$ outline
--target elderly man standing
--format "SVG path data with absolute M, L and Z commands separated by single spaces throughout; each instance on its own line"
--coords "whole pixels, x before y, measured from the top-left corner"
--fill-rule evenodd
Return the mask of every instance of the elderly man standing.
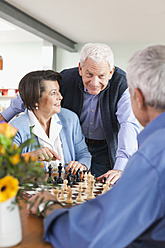
M 108 181 L 110 181 L 112 185 L 118 180 L 122 173 L 130 156 L 137 150 L 137 140 L 136 138 L 139 130 L 138 123 L 132 111 L 129 92 L 127 86 L 125 72 L 119 68 L 114 66 L 114 58 L 110 47 L 104 44 L 96 44 L 88 43 L 81 50 L 79 67 L 68 69 L 61 72 L 63 80 L 60 87 L 63 98 L 62 107 L 67 108 L 73 111 L 78 115 L 84 136 L 85 136 L 89 151 L 92 155 L 91 172 L 97 177 L 101 176 L 100 179 L 106 176 Z M 16 112 L 17 106 L 19 106 L 19 112 L 24 110 L 20 110 L 20 105 L 13 101 L 13 102 L 9 108 L 2 113 L 3 117 L 8 121 Z
M 132 107 L 135 115 L 144 128 L 138 136 L 138 142 L 139 146 L 138 150 L 130 159 L 122 176 L 110 191 L 83 204 L 69 209 L 61 207 L 59 203 L 55 202 L 46 210 L 48 215 L 44 220 L 45 230 L 44 239 L 53 244 L 54 247 L 77 247 L 81 248 L 85 247 L 98 248 L 102 247 L 107 248 L 143 248 L 165 248 L 165 182 L 164 178 L 165 172 L 165 46 L 158 46 L 149 47 L 134 54 L 129 62 L 127 74 L 128 83 L 130 90 Z M 31 210 L 34 214 L 43 195 L 44 194 L 40 194 L 35 202 L 36 195 L 30 200 L 36 203 Z M 46 192 L 45 197 L 45 201 L 54 197 Z

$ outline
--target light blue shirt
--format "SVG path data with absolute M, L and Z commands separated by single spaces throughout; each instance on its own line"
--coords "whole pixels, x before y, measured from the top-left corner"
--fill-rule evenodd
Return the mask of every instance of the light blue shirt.
M 165 182 L 164 178 L 165 172 L 165 112 L 149 123 L 139 135 L 139 150 L 131 157 L 121 178 L 113 187 L 110 191 L 78 206 L 67 209 L 67 208 L 55 210 L 44 219 L 44 230 L 45 228 L 44 240 L 52 243 L 53 247 L 64 248 L 101 248 L 134 248 L 146 248 L 165 247 Z

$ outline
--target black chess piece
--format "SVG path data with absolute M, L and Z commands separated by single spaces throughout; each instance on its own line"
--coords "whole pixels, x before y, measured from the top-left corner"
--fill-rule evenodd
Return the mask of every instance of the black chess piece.
M 56 186 L 57 186 L 57 176 L 54 176 L 53 185 Z
M 52 172 L 53 166 L 52 168 L 51 163 L 48 167 L 48 171 L 49 175 L 47 181 L 47 183 L 53 183 L 52 176 Z
M 81 182 L 80 175 L 80 168 L 79 168 L 76 173 L 77 177 L 77 181 L 76 179 L 77 182 Z
M 69 172 L 69 174 L 67 176 L 68 184 L 66 185 L 71 186 L 72 186 L 72 182 L 73 184 L 72 179 L 73 175 L 72 174 L 72 169 L 70 167 Z
M 84 177 L 86 171 L 87 173 L 87 170 L 83 170 L 83 177 L 82 181 L 84 181 Z
M 77 175 L 74 175 L 73 178 L 73 185 L 77 185 Z
M 62 164 L 60 163 L 58 167 L 58 170 L 59 176 L 57 180 L 58 185 L 59 184 L 62 184 L 63 182 L 62 175 L 61 177 L 62 171 Z
M 106 184 L 107 177 L 104 177 L 103 180 L 103 184 Z

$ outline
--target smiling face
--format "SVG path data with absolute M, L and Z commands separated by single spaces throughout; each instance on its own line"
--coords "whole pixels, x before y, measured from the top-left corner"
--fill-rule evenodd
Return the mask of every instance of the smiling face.
M 54 115 L 55 113 L 59 113 L 61 110 L 61 101 L 63 97 L 59 91 L 59 85 L 57 81 L 50 81 L 44 80 L 44 83 L 45 91 L 43 91 L 42 96 L 40 99 L 38 106 L 38 111 L 42 112 L 42 114 L 50 116 Z
M 110 73 L 110 67 L 107 61 L 105 60 L 101 62 L 97 63 L 93 60 L 91 58 L 87 58 L 82 68 L 80 64 L 79 65 L 79 72 L 80 76 L 82 76 L 83 83 L 86 88 L 90 94 L 95 95 L 99 94 L 101 91 L 105 89 L 108 83 L 108 81 L 112 76 L 114 70 L 113 69 Z

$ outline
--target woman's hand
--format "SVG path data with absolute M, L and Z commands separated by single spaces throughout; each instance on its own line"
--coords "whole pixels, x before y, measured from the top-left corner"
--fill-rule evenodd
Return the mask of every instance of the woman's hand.
M 74 175 L 75 175 L 78 169 L 80 169 L 83 173 L 83 170 L 87 170 L 87 167 L 86 166 L 82 164 L 77 161 L 70 161 L 68 166 L 66 168 L 66 172 L 69 173 L 69 169 L 71 168 L 73 176 Z
M 40 148 L 34 151 L 27 153 L 29 154 L 33 157 L 35 157 L 40 161 L 46 161 L 48 162 L 52 160 L 58 160 L 56 159 L 60 160 L 61 159 L 59 155 L 51 149 L 47 147 L 42 147 L 44 148 Z M 26 152 L 25 154 L 27 154 Z

